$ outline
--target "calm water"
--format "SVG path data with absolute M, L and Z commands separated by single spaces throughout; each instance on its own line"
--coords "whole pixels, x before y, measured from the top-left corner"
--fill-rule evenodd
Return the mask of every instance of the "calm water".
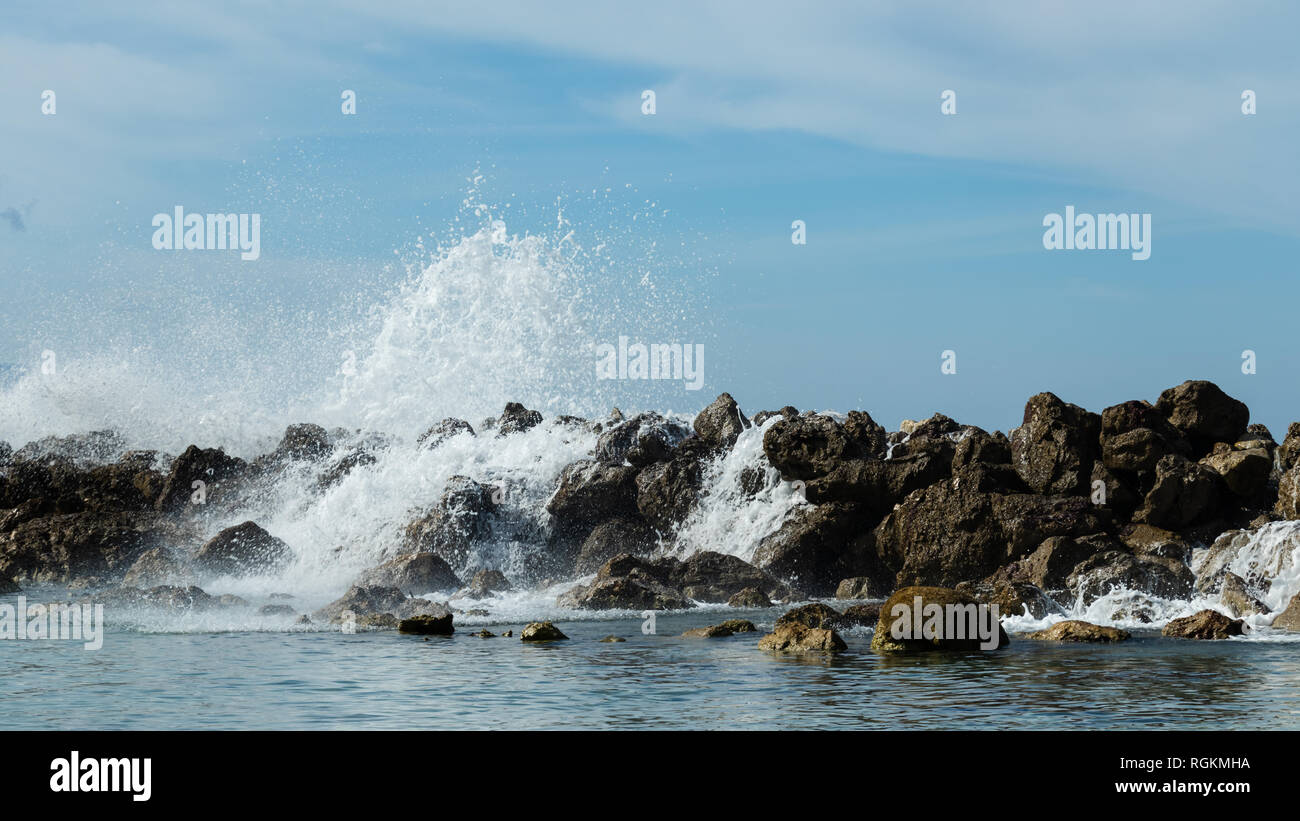
M 349 635 L 332 632 L 141 633 L 109 629 L 103 649 L 92 653 L 71 642 L 0 641 L 0 685 L 4 692 L 4 724 L 11 729 L 524 729 L 631 728 L 754 729 L 1020 728 L 1025 729 L 1300 728 L 1300 643 L 1173 641 L 1150 634 L 1116 646 L 1061 646 L 1019 639 L 1006 652 L 887 657 L 871 654 L 867 632 L 846 633 L 850 651 L 834 658 L 775 656 L 756 649 L 759 633 L 709 640 L 678 638 L 680 631 L 735 615 L 768 625 L 781 611 L 712 612 L 659 616 L 657 635 L 641 635 L 639 619 L 558 622 L 571 641 L 535 646 L 518 641 L 519 622 L 489 627 L 494 632 L 514 628 L 516 639 L 471 637 L 478 624 L 448 638 L 405 636 L 390 632 Z M 623 644 L 596 641 L 610 633 L 628 638 Z

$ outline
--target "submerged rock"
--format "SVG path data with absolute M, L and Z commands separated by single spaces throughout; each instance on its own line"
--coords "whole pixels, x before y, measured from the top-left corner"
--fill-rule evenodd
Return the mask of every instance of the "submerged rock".
M 437 614 L 423 614 L 399 620 L 398 628 L 399 632 L 406 633 L 428 635 L 450 635 L 454 634 L 453 615 L 450 611 Z
M 599 640 L 600 642 L 605 643 L 621 643 L 627 640 L 618 636 L 613 635 L 609 635 Z
M 705 627 L 690 629 L 685 631 L 680 635 L 684 638 L 707 638 L 728 637 L 734 635 L 734 631 L 728 627 L 723 625 L 714 625 Z
M 567 636 L 550 622 L 534 622 L 527 625 L 521 632 L 521 641 L 545 641 L 568 640 Z
M 799 622 L 777 623 L 772 633 L 760 639 L 758 646 L 760 650 L 789 653 L 838 653 L 847 649 L 847 645 L 835 630 L 830 628 L 811 627 Z
M 1162 635 L 1169 637 L 1209 640 L 1224 639 L 1234 636 L 1242 635 L 1245 631 L 1244 621 L 1238 619 L 1234 620 L 1216 611 L 1207 609 L 1190 616 L 1170 621 L 1162 631 Z
M 1025 636 L 1030 639 L 1069 642 L 1110 643 L 1128 640 L 1132 635 L 1126 631 L 1111 627 L 1097 625 L 1079 620 L 1068 620 L 1059 622 L 1044 630 L 1029 633 Z
M 983 641 L 978 634 L 971 637 L 972 627 L 968 614 L 975 613 L 978 620 L 977 627 L 985 622 L 978 610 L 979 604 L 973 597 L 953 589 L 928 586 L 911 586 L 895 591 L 882 607 L 870 648 L 877 653 L 943 650 L 979 650 Z M 923 628 L 922 635 L 909 637 L 894 637 L 891 627 L 897 619 L 911 617 L 915 623 L 917 614 L 912 614 L 918 598 L 922 611 L 919 615 Z M 926 612 L 932 605 L 940 608 L 945 627 L 933 635 L 925 636 L 924 625 L 931 618 Z M 955 626 L 964 626 L 965 637 L 958 637 L 956 629 L 952 635 L 946 635 L 948 607 L 962 608 L 959 613 L 963 618 L 953 620 Z M 997 626 L 996 650 L 1008 646 L 1010 641 L 999 622 Z
M 238 525 L 224 529 L 202 546 L 194 558 L 194 563 L 198 568 L 215 575 L 245 576 L 267 574 L 280 570 L 292 560 L 292 552 L 286 543 L 270 534 L 251 520 Z

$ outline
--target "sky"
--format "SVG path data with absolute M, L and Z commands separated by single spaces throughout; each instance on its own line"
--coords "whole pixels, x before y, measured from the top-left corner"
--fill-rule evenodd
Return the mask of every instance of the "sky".
M 590 263 L 586 282 L 609 286 L 597 300 L 601 343 L 627 328 L 633 339 L 704 344 L 704 387 L 604 385 L 601 400 L 696 410 L 727 390 L 751 413 L 764 408 L 865 409 L 888 427 L 937 412 L 994 430 L 1015 427 L 1028 397 L 1045 389 L 1094 411 L 1192 379 L 1210 379 L 1245 402 L 1278 439 L 1300 414 L 1300 357 L 1293 340 L 1297 282 L 1300 95 L 1299 8 L 1287 3 L 753 3 L 326 3 L 70 3 L 55 15 L 46 4 L 10 2 L 0 8 L 0 364 L 30 370 L 44 351 L 208 348 L 219 353 L 183 360 L 195 380 L 240 372 L 233 362 L 264 347 L 296 373 L 339 354 L 302 329 L 382 303 L 421 257 L 478 229 L 464 202 L 486 203 L 514 235 L 554 236 L 560 223 L 609 267 Z M 153 249 L 151 218 L 182 203 L 188 210 L 262 214 L 262 256 L 248 263 L 219 251 L 173 252 Z M 1124 250 L 1045 250 L 1043 218 L 1073 205 L 1078 212 L 1151 214 L 1151 258 L 1136 261 Z M 341 113 L 343 90 L 356 92 L 356 115 Z M 956 114 L 941 111 L 943 91 L 955 91 Z M 56 92 L 56 113 L 42 113 L 43 91 Z M 806 244 L 792 243 L 794 220 L 806 225 Z M 1255 114 L 1243 113 L 1242 91 L 1254 91 Z M 655 91 L 655 113 L 643 113 L 643 91 Z M 955 373 L 942 372 L 944 351 L 955 353 Z M 1243 373 L 1243 351 L 1254 351 L 1254 373 Z

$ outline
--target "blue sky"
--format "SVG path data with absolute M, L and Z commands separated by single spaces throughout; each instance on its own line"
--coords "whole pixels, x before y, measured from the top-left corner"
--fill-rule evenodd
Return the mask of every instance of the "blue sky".
M 126 2 L 112 7 L 8 3 L 0 13 L 0 212 L 14 208 L 23 226 L 0 220 L 0 361 L 25 366 L 48 346 L 164 344 L 194 301 L 256 327 L 378 297 L 397 282 L 419 236 L 455 237 L 468 177 L 482 174 L 477 196 L 508 212 L 511 232 L 547 232 L 560 202 L 586 242 L 606 241 L 619 265 L 652 272 L 682 304 L 664 333 L 708 345 L 705 390 L 670 397 L 675 409 L 694 410 L 727 389 L 751 412 L 766 407 L 865 408 L 888 426 L 937 411 L 993 429 L 1017 425 L 1025 398 L 1044 389 L 1095 410 L 1193 378 L 1211 379 L 1245 401 L 1278 438 L 1300 414 L 1300 359 L 1292 335 L 1297 298 L 1300 71 L 1294 44 L 1300 9 L 1280 3 L 1149 3 L 814 3 L 805 8 L 759 3 L 368 3 L 203 4 Z M 152 250 L 150 217 L 179 203 L 193 209 L 263 213 L 263 258 L 244 267 L 204 254 L 182 258 Z M 1071 204 L 1081 211 L 1152 213 L 1152 258 L 1138 263 L 1122 252 L 1045 252 L 1042 218 Z M 340 90 L 357 91 L 358 115 L 340 115 Z M 57 115 L 40 114 L 41 90 L 57 91 Z M 939 113 L 942 90 L 957 91 L 957 115 Z M 808 244 L 791 245 L 791 220 L 807 222 Z M 656 90 L 657 114 L 641 115 L 641 90 Z M 1256 91 L 1258 114 L 1241 114 L 1242 89 Z M 957 351 L 957 374 L 940 373 L 940 353 Z M 1257 352 L 1257 374 L 1241 373 L 1242 350 Z

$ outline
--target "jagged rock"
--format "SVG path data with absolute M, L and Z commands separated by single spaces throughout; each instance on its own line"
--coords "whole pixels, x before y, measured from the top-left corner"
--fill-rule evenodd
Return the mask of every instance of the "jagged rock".
M 620 517 L 637 517 L 637 468 L 606 464 L 591 460 L 581 460 L 564 467 L 557 488 L 547 505 L 554 527 L 562 533 L 584 538 L 600 522 Z
M 1244 623 L 1241 619 L 1234 620 L 1216 611 L 1207 609 L 1190 616 L 1170 621 L 1161 632 L 1167 637 L 1209 640 L 1222 639 L 1244 634 L 1245 628 Z
M 1296 594 L 1291 600 L 1286 608 L 1279 615 L 1275 617 L 1271 625 L 1274 629 L 1278 629 L 1294 631 L 1300 631 L 1300 594 Z
M 434 449 L 448 439 L 463 433 L 467 433 L 471 436 L 476 435 L 472 426 L 466 421 L 455 418 L 446 418 L 424 432 L 417 439 L 417 445 L 427 449 Z
M 398 629 L 401 633 L 429 635 L 450 635 L 454 634 L 453 614 L 449 611 L 443 613 L 433 614 L 423 614 L 399 620 Z
M 1056 608 L 1043 590 L 1032 584 L 1023 582 L 999 580 L 992 582 L 961 582 L 955 589 L 971 596 L 980 603 L 997 607 L 1000 616 L 1015 616 L 1028 615 L 1033 618 L 1040 619 Z
M 1137 523 L 1124 526 L 1119 533 L 1120 541 L 1136 554 L 1147 554 L 1174 558 L 1189 564 L 1192 557 L 1192 547 L 1186 540 L 1174 532 L 1142 523 Z
M 492 515 L 497 508 L 493 500 L 493 488 L 463 476 L 451 476 L 437 505 L 408 525 L 405 532 L 405 550 L 410 553 L 434 553 L 453 567 L 463 567 L 474 544 L 490 537 L 492 532 Z
M 1277 449 L 1277 460 L 1280 471 L 1286 473 L 1300 463 L 1300 422 L 1293 422 L 1288 427 L 1287 433 L 1282 443 Z
M 773 606 L 770 598 L 761 590 L 755 587 L 748 587 L 735 594 L 727 600 L 727 606 L 734 608 L 765 608 Z
M 842 616 L 840 612 L 821 602 L 815 602 L 787 611 L 775 621 L 777 626 L 794 623 L 801 624 L 808 627 L 816 628 L 833 626 Z
M 472 578 L 468 586 L 458 593 L 458 597 L 466 597 L 478 600 L 499 593 L 512 591 L 514 588 L 504 574 L 497 570 L 479 570 Z
M 193 573 L 165 546 L 158 546 L 146 551 L 133 563 L 124 576 L 122 582 L 124 586 L 143 588 L 171 585 L 187 587 L 194 585 L 197 581 Z
M 574 571 L 583 575 L 597 571 L 606 562 L 621 553 L 629 553 L 640 556 L 649 554 L 656 546 L 656 535 L 645 522 L 637 518 L 627 517 L 618 517 L 597 525 L 586 538 L 580 547 Z
M 52 459 L 69 461 L 81 467 L 105 463 L 118 457 L 125 448 L 125 438 L 118 432 L 111 429 L 64 436 L 49 436 L 37 441 L 29 442 L 11 455 L 10 461 L 28 461 Z
M 676 447 L 691 434 L 691 430 L 682 424 L 665 418 L 657 413 L 643 413 L 611 428 L 602 434 L 596 443 L 595 458 L 600 461 L 619 465 L 625 461 L 635 467 L 641 467 L 667 459 Z
M 362 573 L 353 584 L 359 587 L 378 587 L 395 588 L 412 593 L 455 590 L 461 587 L 461 582 L 446 561 L 433 553 L 416 553 L 399 556 Z
M 979 650 L 982 641 L 979 636 L 960 638 L 956 636 L 938 635 L 927 638 L 923 636 L 894 637 L 891 627 L 903 612 L 910 614 L 916 606 L 916 599 L 920 599 L 922 626 L 927 622 L 926 610 L 933 604 L 942 610 L 951 605 L 963 608 L 965 612 L 971 612 L 969 608 L 978 608 L 979 604 L 973 597 L 950 588 L 927 586 L 908 586 L 895 591 L 881 608 L 880 615 L 870 648 L 877 653 L 940 650 Z M 1010 642 L 1000 623 L 997 627 L 997 649 L 1008 646 Z
M 760 650 L 776 652 L 790 652 L 803 653 L 807 652 L 838 653 L 847 649 L 847 643 L 831 628 L 813 628 L 797 622 L 777 624 L 773 633 L 762 638 L 758 645 Z
M 1038 493 L 1051 494 L 1082 494 L 1088 492 L 1093 463 L 1097 456 L 1097 446 L 1101 424 L 1100 416 L 1063 401 L 1051 393 L 1040 393 L 1030 398 L 1025 407 L 1022 425 L 1012 431 L 1010 439 L 1013 463 L 1017 472 L 1029 487 Z
M 1132 474 L 1153 472 L 1161 456 L 1173 454 L 1188 457 L 1192 456 L 1192 448 L 1181 432 L 1170 423 L 1163 413 L 1144 400 L 1134 400 L 1106 408 L 1102 413 L 1101 432 L 1102 461 L 1107 469 Z
M 1143 501 L 1143 495 L 1136 490 L 1134 484 L 1108 468 L 1100 460 L 1093 463 L 1090 498 L 1094 503 L 1111 511 L 1115 520 L 1128 520 Z M 1103 495 L 1098 496 L 1099 489 Z
M 425 599 L 409 597 L 398 588 L 374 586 L 370 587 L 353 586 L 343 596 L 311 614 L 316 620 L 338 623 L 346 612 L 350 612 L 357 618 L 386 614 L 399 619 L 423 615 L 428 615 L 440 617 L 450 611 L 445 606 Z
M 567 640 L 567 636 L 550 622 L 534 622 L 527 625 L 521 632 L 521 641 L 546 641 Z
M 758 412 L 753 418 L 754 425 L 761 428 L 768 420 L 779 417 L 786 419 L 796 418 L 800 415 L 798 409 L 791 406 L 786 406 L 776 411 L 770 411 L 766 410 Z
M 789 589 L 768 573 L 735 556 L 711 551 L 701 551 L 674 565 L 671 559 L 659 561 L 659 566 L 667 568 L 667 580 L 691 599 L 708 603 L 725 603 L 732 596 L 748 588 L 755 588 L 774 595 L 788 595 Z
M 326 457 L 333 451 L 333 445 L 327 432 L 322 426 L 306 423 L 289 425 L 280 442 L 270 455 L 273 461 L 299 460 L 316 461 Z
M 691 600 L 722 603 L 748 587 L 770 594 L 788 594 L 788 589 L 781 582 L 737 557 L 703 550 L 682 561 L 669 557 L 651 561 L 628 554 L 621 554 L 606 562 L 590 585 L 575 587 L 560 598 L 561 605 L 592 609 L 679 609 L 695 606 Z
M 13 580 L 7 577 L 0 577 L 0 594 L 9 594 L 22 592 L 20 586 Z
M 1069 642 L 1110 643 L 1128 640 L 1132 635 L 1121 629 L 1097 625 L 1078 620 L 1069 620 L 1059 622 L 1044 630 L 1029 633 L 1026 637 L 1030 639 Z
M 1109 534 L 1099 533 L 1076 537 L 1052 537 L 1045 540 L 1027 557 L 1019 562 L 1014 575 L 1043 590 L 1060 591 L 1067 587 L 1067 578 L 1075 567 L 1099 553 L 1122 550 L 1122 545 Z
M 1296 464 L 1281 475 L 1278 486 L 1278 497 L 1274 509 L 1277 514 L 1285 519 L 1292 520 L 1300 519 L 1300 464 Z
M 1139 556 L 1125 551 L 1112 550 L 1097 554 L 1082 562 L 1067 577 L 1067 587 L 1075 597 L 1081 597 L 1085 606 L 1115 590 L 1123 589 L 1148 593 L 1165 599 L 1184 599 L 1191 595 L 1195 580 L 1190 568 L 1181 561 L 1152 555 Z
M 852 605 L 844 610 L 842 614 L 831 622 L 830 626 L 836 629 L 841 630 L 857 627 L 874 627 L 879 620 L 882 605 L 878 603 L 865 603 Z
M 1248 591 L 1245 580 L 1233 572 L 1225 573 L 1220 598 L 1220 602 L 1239 618 L 1251 615 L 1257 615 L 1269 612 L 1269 608 L 1262 602 Z
M 757 628 L 752 622 L 742 619 L 730 619 L 721 623 L 719 626 L 730 630 L 734 633 L 739 633 L 756 632 Z
M 1055 536 L 1082 536 L 1107 530 L 1110 515 L 1081 496 L 1042 496 L 1031 494 L 991 492 L 982 487 L 978 466 L 967 466 L 948 480 L 909 495 L 874 531 L 875 548 L 882 566 L 896 570 L 896 585 L 923 584 L 953 586 L 960 582 L 985 578 L 1010 562 L 1026 557 L 1046 539 Z
M 873 554 L 869 527 L 871 522 L 859 506 L 847 503 L 830 503 L 818 505 L 802 505 L 794 509 L 777 531 L 763 538 L 754 553 L 754 562 L 776 577 L 794 582 L 799 588 L 813 595 L 828 595 L 834 592 L 841 578 L 851 575 L 881 575 Z
M 191 611 L 204 612 L 232 606 L 246 606 L 247 603 L 237 597 L 213 597 L 197 586 L 180 586 L 162 585 L 146 589 L 124 587 L 99 592 L 94 597 L 83 600 L 88 603 L 98 603 L 114 609 L 141 608 L 181 611 Z
M 598 610 L 616 609 L 633 610 L 674 610 L 691 608 L 696 606 L 680 592 L 650 577 L 643 575 L 598 578 L 589 585 L 576 587 L 561 596 L 558 601 L 559 605 L 581 609 Z
M 542 422 L 542 416 L 540 412 L 525 408 L 522 404 L 515 402 L 509 402 L 495 425 L 498 437 L 531 429 Z
M 1247 428 L 1250 412 L 1245 404 L 1227 395 L 1214 383 L 1201 380 L 1189 380 L 1176 387 L 1162 391 L 1155 408 L 1166 417 L 1172 425 L 1182 431 L 1192 443 L 1195 457 L 1208 453 L 1215 442 L 1235 442 Z
M 970 426 L 963 429 L 956 444 L 952 461 L 952 470 L 958 470 L 964 466 L 976 464 L 997 465 L 1011 465 L 1013 460 L 1011 442 L 1001 431 L 991 435 L 978 427 Z
M 365 447 L 354 447 L 332 461 L 322 472 L 317 480 L 317 486 L 321 491 L 334 486 L 357 468 L 374 464 L 378 461 L 377 457 Z
M 1142 506 L 1134 515 L 1134 521 L 1142 522 L 1168 529 L 1177 530 L 1211 517 L 1217 509 L 1219 497 L 1218 489 L 1219 481 L 1217 474 L 1208 468 L 1176 455 L 1166 455 L 1157 463 L 1155 484 L 1147 494 Z
M 1210 455 L 1203 458 L 1200 464 L 1211 469 L 1221 477 L 1223 482 L 1232 493 L 1244 499 L 1255 499 L 1266 489 L 1273 469 L 1273 460 L 1266 449 L 1235 449 L 1223 443 L 1218 443 Z
M 670 532 L 688 516 L 698 499 L 704 468 L 705 445 L 702 440 L 690 439 L 675 449 L 667 460 L 645 467 L 635 476 L 636 508 L 649 524 L 663 532 Z
M 46 516 L 21 523 L 8 532 L 0 535 L 0 576 L 35 583 L 61 583 L 84 577 L 115 578 L 126 571 L 140 555 L 158 544 L 161 532 L 156 514 L 131 512 L 113 513 L 83 512 Z
M 156 504 L 157 510 L 171 512 L 182 509 L 191 502 L 195 482 L 202 481 L 205 498 L 210 502 L 215 495 L 241 479 L 246 472 L 247 464 L 237 457 L 227 456 L 221 449 L 201 449 L 192 444 L 175 460 L 164 483 Z
M 842 426 L 831 417 L 819 416 L 785 418 L 768 427 L 763 434 L 763 448 L 769 462 L 788 480 L 810 480 L 827 474 L 847 455 L 855 457 L 860 455 Z
M 724 393 L 696 416 L 693 427 L 700 439 L 710 446 L 717 448 L 730 447 L 743 430 L 752 425 L 740 410 L 734 399 L 728 393 Z
M 270 534 L 251 520 L 238 525 L 224 529 L 203 545 L 194 558 L 194 565 L 210 574 L 219 575 L 242 576 L 267 574 L 281 569 L 292 560 L 292 552 L 287 544 Z
M 879 597 L 883 594 L 883 589 L 876 580 L 866 576 L 856 576 L 842 579 L 836 588 L 835 599 L 866 599 Z

